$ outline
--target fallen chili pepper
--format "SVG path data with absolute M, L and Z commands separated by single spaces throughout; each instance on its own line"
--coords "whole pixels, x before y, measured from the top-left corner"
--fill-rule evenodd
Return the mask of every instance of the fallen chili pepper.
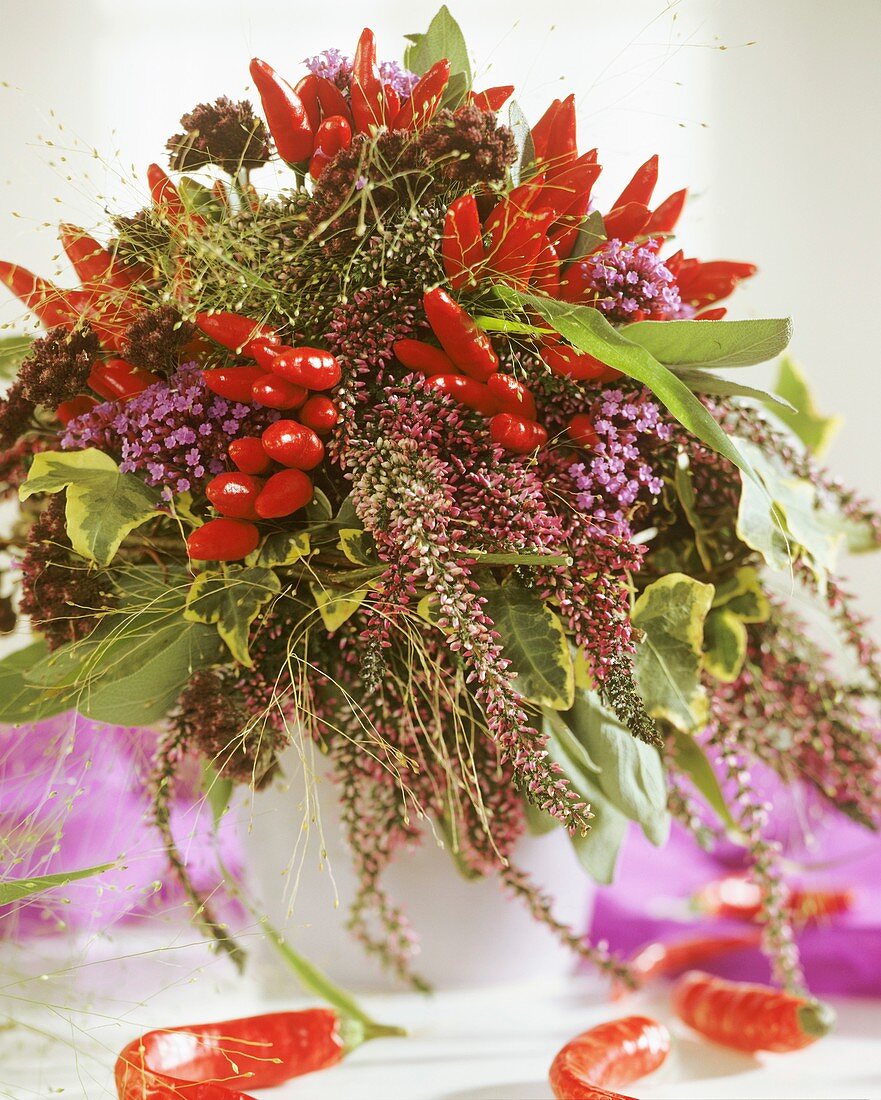
M 234 561 L 243 559 L 255 550 L 259 542 L 259 531 L 253 522 L 228 518 L 217 518 L 208 521 L 200 527 L 191 532 L 187 539 L 188 556 L 194 560 Z
M 296 165 L 308 160 L 313 153 L 313 133 L 305 106 L 292 87 L 264 61 L 254 58 L 250 65 L 250 74 L 258 90 L 268 126 L 279 154 L 289 164 Z
M 485 384 L 463 374 L 453 373 L 436 375 L 428 378 L 426 385 L 443 393 L 469 408 L 486 416 L 494 416 L 499 410 L 496 399 Z
M 458 289 L 477 281 L 477 271 L 486 259 L 482 235 L 482 227 L 475 195 L 467 194 L 456 199 L 449 205 L 445 216 L 442 255 L 444 269 L 453 289 Z
M 705 964 L 721 955 L 757 946 L 760 942 L 760 931 L 726 936 L 693 936 L 673 942 L 651 942 L 638 949 L 628 961 L 628 967 L 637 988 L 641 988 L 657 977 L 672 976 L 698 964 Z M 631 992 L 633 988 L 621 982 L 615 982 L 612 987 L 612 999 L 617 1000 Z
M 496 411 L 515 414 L 534 421 L 537 417 L 537 411 L 534 398 L 530 390 L 521 382 L 512 376 L 504 373 L 496 372 L 487 379 L 486 385 L 496 402 Z
M 728 981 L 699 971 L 691 971 L 678 980 L 672 992 L 673 1007 L 682 1020 L 705 1037 L 722 1045 L 749 1052 L 761 1051 L 788 1052 L 802 1049 L 828 1033 L 834 1025 L 835 1013 L 825 1004 L 758 984 Z
M 337 384 L 341 377 L 341 369 L 338 361 L 330 352 L 312 347 L 305 346 L 293 348 L 285 347 L 279 349 L 279 353 L 271 358 L 270 369 L 283 378 L 311 390 L 323 391 L 331 388 Z
M 226 472 L 215 476 L 207 485 L 205 490 L 208 500 L 221 515 L 231 518 L 253 520 L 258 518 L 254 505 L 264 483 L 260 478 L 240 472 Z
M 601 1024 L 576 1036 L 557 1053 L 550 1068 L 549 1079 L 556 1100 L 627 1100 L 612 1089 L 628 1084 L 657 1070 L 665 1061 L 670 1049 L 670 1037 L 666 1028 L 652 1019 L 642 1016 L 630 1016 Z
M 395 342 L 394 351 L 397 358 L 404 366 L 427 374 L 456 373 L 457 369 L 452 360 L 443 350 L 425 342 L 408 338 L 404 338 Z
M 480 329 L 473 320 L 452 298 L 446 291 L 439 287 L 425 292 L 423 296 L 424 308 L 431 327 L 445 351 L 457 368 L 479 381 L 484 381 L 497 370 L 499 361 L 488 335 Z
M 352 74 L 350 88 L 351 110 L 356 132 L 368 133 L 381 127 L 385 121 L 385 95 L 377 64 L 375 40 L 372 30 L 365 28 L 360 36 L 353 59 Z
M 312 500 L 314 492 L 311 479 L 300 469 L 290 468 L 278 472 L 269 477 L 255 504 L 257 514 L 264 519 L 280 518 L 293 514 Z
M 88 386 L 101 396 L 109 400 L 125 400 L 139 393 L 160 380 L 156 374 L 136 367 L 122 359 L 115 359 L 95 363 L 88 378 Z
M 324 457 L 325 451 L 324 444 L 313 429 L 294 420 L 282 419 L 269 426 L 262 434 L 262 441 L 265 452 L 269 457 L 283 466 L 306 470 L 311 470 L 320 464 Z
M 289 381 L 272 373 L 265 373 L 255 380 L 251 388 L 251 399 L 258 404 L 278 410 L 289 410 L 296 409 L 303 405 L 308 396 L 308 391 L 305 387 Z
M 490 434 L 493 442 L 516 454 L 528 454 L 547 443 L 547 431 L 535 421 L 511 413 L 499 413 L 490 419 Z
M 255 356 L 257 350 L 281 345 L 281 339 L 271 327 L 239 314 L 230 312 L 219 312 L 211 313 L 203 312 L 196 315 L 195 322 L 198 328 L 207 336 L 224 347 L 243 354 Z
M 265 376 L 265 371 L 259 367 L 243 366 L 239 367 L 228 367 L 205 370 L 201 373 L 208 389 L 222 397 L 243 403 L 250 403 L 252 399 L 252 391 L 254 383 Z
M 245 474 L 260 475 L 268 472 L 271 467 L 271 460 L 264 450 L 262 440 L 258 437 L 246 436 L 232 441 L 229 445 L 228 450 L 229 457 L 238 470 Z
M 700 912 L 714 917 L 752 922 L 760 916 L 763 905 L 763 892 L 761 887 L 751 879 L 738 875 L 731 875 L 709 883 L 695 894 L 693 900 L 694 905 Z M 850 911 L 854 903 L 854 893 L 848 890 L 833 890 L 790 888 L 786 887 L 786 905 L 794 919 L 805 921 L 816 921 Z
M 339 421 L 339 414 L 336 404 L 329 398 L 321 394 L 317 394 L 310 397 L 299 411 L 299 418 L 301 423 L 319 434 L 325 434 L 331 431 Z
M 390 128 L 396 130 L 417 130 L 427 125 L 439 107 L 450 78 L 451 65 L 449 60 L 443 59 L 437 62 L 423 74 L 413 88 L 409 98 L 393 117 Z

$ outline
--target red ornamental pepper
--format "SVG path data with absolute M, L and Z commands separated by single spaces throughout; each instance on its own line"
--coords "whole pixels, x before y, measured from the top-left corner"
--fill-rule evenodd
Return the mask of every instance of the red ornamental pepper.
M 55 414 L 58 419 L 63 425 L 67 425 L 71 420 L 91 410 L 98 402 L 92 397 L 85 395 L 80 395 L 62 403 L 56 408 Z
M 546 241 L 538 255 L 531 277 L 531 285 L 541 292 L 553 297 L 559 296 L 561 282 L 560 261 L 555 245 L 550 241 Z
M 621 1095 L 612 1089 L 628 1084 L 656 1070 L 663 1064 L 670 1050 L 670 1037 L 666 1027 L 647 1017 L 630 1016 L 601 1024 L 577 1036 L 559 1051 L 551 1066 L 549 1077 L 554 1096 L 559 1100 L 622 1100 Z
M 657 977 L 674 975 L 699 964 L 706 964 L 722 955 L 756 946 L 760 943 L 760 932 L 754 931 L 730 936 L 693 936 L 670 943 L 652 942 L 641 947 L 628 962 L 628 968 L 639 989 Z M 629 987 L 617 981 L 612 987 L 612 999 L 617 1000 L 632 991 Z
M 576 414 L 572 419 L 567 429 L 568 434 L 575 443 L 588 449 L 593 449 L 598 445 L 599 441 L 592 418 L 586 414 Z
M 485 252 L 482 235 L 482 227 L 475 197 L 469 193 L 458 198 L 449 205 L 445 217 L 442 253 L 444 269 L 453 289 L 460 289 L 470 283 L 476 282 L 477 270 L 485 260 Z
M 592 188 L 602 171 L 602 166 L 596 162 L 596 151 L 591 151 L 569 165 L 548 168 L 545 174 L 546 181 L 541 190 L 539 208 L 554 209 L 560 217 L 576 210 L 580 216 L 588 207 Z
M 59 234 L 61 244 L 77 275 L 83 284 L 93 284 L 119 290 L 128 290 L 138 278 L 138 272 L 116 264 L 112 255 L 83 229 L 69 224 L 61 224 Z
M 579 381 L 593 381 L 606 380 L 611 368 L 594 357 L 567 345 L 556 344 L 543 348 L 542 358 L 554 373 Z
M 709 883 L 696 894 L 694 899 L 695 907 L 705 914 L 724 919 L 734 919 L 751 922 L 758 918 L 763 908 L 763 892 L 761 886 L 749 879 L 736 874 Z M 797 888 L 787 889 L 787 907 L 795 919 L 816 921 L 848 912 L 854 905 L 854 894 L 848 890 L 801 889 Z
M 147 1033 L 126 1046 L 116 1062 L 115 1077 L 119 1100 L 171 1100 L 176 1097 L 198 1100 L 253 1100 L 250 1096 L 237 1088 L 244 1084 L 253 1089 L 270 1089 L 292 1078 L 334 1066 L 367 1036 L 357 1027 L 341 1020 L 333 1010 L 321 1008 L 295 1012 L 282 1012 L 223 1022 L 157 1030 Z
M 301 102 L 305 111 L 310 129 L 314 135 L 320 124 L 322 115 L 317 93 L 318 77 L 314 73 L 309 73 L 298 81 L 293 90 Z
M 251 388 L 251 399 L 262 406 L 280 410 L 287 410 L 296 409 L 304 404 L 308 396 L 308 390 L 304 387 L 280 377 L 272 373 L 266 373 L 255 380 Z
M 317 78 L 316 93 L 323 117 L 342 116 L 351 124 L 352 118 L 348 103 L 341 90 L 331 81 L 324 77 Z
M 446 394 L 467 407 L 486 416 L 492 416 L 499 411 L 496 400 L 486 385 L 462 374 L 454 373 L 437 375 L 427 378 L 427 385 Z
M 242 560 L 255 550 L 259 542 L 259 532 L 254 523 L 244 520 L 228 518 L 219 518 L 207 521 L 204 525 L 190 533 L 187 539 L 188 552 L 191 559 L 196 560 L 229 561 Z
M 645 232 L 650 235 L 671 233 L 674 229 L 684 208 L 688 190 L 682 189 L 672 194 L 659 205 L 652 213 Z
M 279 154 L 288 164 L 300 164 L 311 156 L 313 149 L 313 133 L 305 106 L 292 87 L 276 73 L 272 67 L 262 60 L 255 58 L 250 63 L 250 73 L 259 93 L 269 129 Z
M 319 393 L 309 398 L 299 411 L 299 418 L 301 423 L 319 434 L 325 434 L 331 431 L 339 421 L 339 413 L 336 405 L 331 399 Z
M 399 95 L 395 89 L 391 84 L 384 84 L 384 117 L 386 120 L 395 118 L 401 110 L 401 100 Z
M 497 372 L 488 377 L 486 385 L 496 403 L 496 411 L 518 415 L 530 420 L 536 420 L 537 412 L 534 397 L 528 388 L 521 382 L 510 375 Z
M 695 259 L 682 259 L 680 256 L 678 266 L 675 272 L 682 300 L 697 309 L 723 299 L 730 295 L 740 281 L 755 274 L 757 269 L 754 264 L 730 261 L 701 262 Z M 670 268 L 670 260 L 666 264 Z
M 647 206 L 650 201 L 657 182 L 658 174 L 659 159 L 657 153 L 638 169 L 617 200 L 613 205 L 613 209 L 632 203 L 641 204 Z
M 280 345 L 281 339 L 271 327 L 239 314 L 228 312 L 215 313 L 200 313 L 196 315 L 195 321 L 199 329 L 214 341 L 231 350 L 256 357 L 255 350 Z
M 230 518 L 254 520 L 258 518 L 254 507 L 256 499 L 263 487 L 263 482 L 260 478 L 240 472 L 230 472 L 217 475 L 208 484 L 205 491 L 208 499 L 218 512 Z
M 259 516 L 265 519 L 281 518 L 292 514 L 310 502 L 313 497 L 313 486 L 309 477 L 299 469 L 289 468 L 272 475 L 267 481 L 256 501 L 256 510 Z
M 4 261 L 0 261 L 0 282 L 4 283 L 11 291 L 40 321 L 47 328 L 62 326 L 66 328 L 72 328 L 80 315 L 79 302 L 83 300 L 82 295 L 75 291 L 64 291 L 56 287 L 50 282 L 20 266 Z
M 497 113 L 514 92 L 514 86 L 495 86 L 480 92 L 469 92 L 468 102 L 485 112 Z
M 577 154 L 575 109 L 574 96 L 570 95 L 564 101 L 555 100 L 532 130 L 536 163 L 556 165 L 565 164 L 575 159 Z
M 479 381 L 484 381 L 498 369 L 498 359 L 488 335 L 479 328 L 468 314 L 440 287 L 425 292 L 423 299 L 425 311 L 431 327 L 445 351 L 457 368 Z
M 405 338 L 394 343 L 394 351 L 397 358 L 403 365 L 413 370 L 417 370 L 427 374 L 434 374 L 457 373 L 457 367 L 443 350 L 422 341 Z
M 341 377 L 341 368 L 336 358 L 330 353 L 324 350 L 307 346 L 293 348 L 284 347 L 279 350 L 279 354 L 272 359 L 270 369 L 283 378 L 311 390 L 323 391 L 331 388 L 337 384 Z
M 834 1025 L 835 1015 L 831 1008 L 815 1000 L 810 1000 L 758 984 L 727 981 L 699 971 L 691 971 L 677 981 L 672 994 L 673 1007 L 682 1020 L 705 1037 L 722 1045 L 749 1052 L 761 1051 L 788 1052 L 804 1048 L 829 1032 Z
M 604 219 L 604 225 L 607 238 L 611 239 L 616 238 L 622 241 L 630 241 L 634 239 L 644 230 L 650 219 L 650 212 L 644 204 L 636 203 L 630 203 L 613 209 Z
M 341 116 L 330 116 L 321 123 L 315 136 L 315 150 L 310 163 L 310 173 L 314 179 L 318 179 L 327 165 L 340 150 L 349 147 L 352 137 L 351 127 L 347 119 Z
M 385 99 L 376 59 L 376 48 L 373 32 L 365 28 L 359 39 L 354 57 L 350 89 L 351 109 L 356 132 L 368 133 L 381 127 L 385 121 Z
M 724 318 L 728 311 L 726 307 L 721 307 L 721 308 L 706 310 L 695 316 L 693 320 L 719 320 Z
M 515 414 L 499 413 L 490 419 L 490 434 L 493 442 L 516 454 L 528 454 L 547 443 L 547 432 L 542 426 L 535 422 Z
M 427 125 L 440 105 L 444 93 L 449 82 L 451 66 L 449 60 L 443 58 L 425 72 L 414 86 L 410 96 L 391 122 L 391 130 L 417 130 Z
M 262 440 L 265 452 L 269 457 L 283 466 L 306 470 L 311 470 L 320 464 L 324 457 L 325 451 L 324 444 L 313 429 L 296 421 L 283 419 L 269 426 L 262 434 Z
M 500 240 L 495 239 L 487 263 L 502 280 L 522 285 L 528 284 L 539 256 L 546 242 L 546 233 L 556 215 L 554 210 L 544 210 L 539 212 L 529 211 L 518 214 L 509 224 Z
M 271 460 L 264 450 L 262 440 L 258 437 L 246 436 L 232 441 L 228 448 L 228 454 L 230 459 L 240 472 L 251 475 L 260 475 L 268 472 L 272 465 Z
M 209 390 L 227 399 L 244 403 L 250 403 L 252 399 L 253 384 L 266 376 L 262 368 L 249 366 L 236 367 L 211 369 L 202 371 L 203 378 Z
M 163 214 L 172 227 L 176 228 L 189 223 L 198 229 L 206 224 L 203 216 L 188 211 L 175 185 L 164 170 L 158 164 L 152 163 L 147 170 L 147 177 L 152 201 L 157 210 Z
M 104 362 L 99 362 L 94 364 L 87 383 L 96 393 L 109 400 L 125 400 L 139 393 L 160 380 L 156 374 L 136 367 L 122 359 L 111 359 Z

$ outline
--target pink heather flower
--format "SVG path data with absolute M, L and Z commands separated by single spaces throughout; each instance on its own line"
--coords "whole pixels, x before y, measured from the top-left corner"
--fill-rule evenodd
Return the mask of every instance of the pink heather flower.
M 73 450 L 96 447 L 120 458 L 120 471 L 139 473 L 149 485 L 161 485 L 172 492 L 182 493 L 197 488 L 209 479 L 227 468 L 226 453 L 230 441 L 243 435 L 258 434 L 281 415 L 276 411 L 231 401 L 209 392 L 196 363 L 183 365 L 168 381 L 157 382 L 127 401 L 105 402 L 70 422 L 60 444 L 64 449 Z
M 656 253 L 657 242 L 650 240 L 641 245 L 634 242 L 623 243 L 614 237 L 586 261 L 591 275 L 590 283 L 596 295 L 595 306 L 612 322 L 628 322 L 652 315 L 661 319 L 678 315 L 681 305 L 679 292 L 673 275 Z

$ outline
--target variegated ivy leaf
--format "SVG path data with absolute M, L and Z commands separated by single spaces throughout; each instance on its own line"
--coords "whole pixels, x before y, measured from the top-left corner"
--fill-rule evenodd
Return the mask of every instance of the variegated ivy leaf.
M 705 619 L 712 603 L 715 588 L 678 572 L 661 578 L 647 587 L 635 602 L 631 616 L 633 623 L 645 634 L 636 651 L 635 671 L 642 697 L 650 716 L 665 719 L 686 733 L 704 724 L 707 717 L 707 701 L 700 679 Z
M 157 514 L 160 495 L 158 490 L 150 487 L 133 474 L 121 473 L 113 459 L 99 450 L 90 448 L 74 452 L 41 452 L 34 457 L 27 480 L 20 488 L 19 494 L 22 501 L 37 493 L 54 493 L 66 489 L 66 529 L 74 551 L 84 557 L 106 566 L 112 561 L 123 539 L 132 531 Z
M 367 566 L 376 564 L 377 558 L 375 541 L 371 533 L 359 528 L 342 528 L 339 533 L 339 546 L 349 561 L 358 565 Z
M 743 620 L 727 607 L 712 609 L 706 619 L 704 630 L 704 665 L 707 671 L 717 679 L 725 683 L 735 682 L 741 671 L 747 654 L 747 631 Z
M 793 412 L 771 405 L 774 413 L 800 440 L 811 452 L 818 456 L 824 452 L 843 423 L 840 417 L 822 415 L 817 408 L 806 379 L 795 362 L 785 356 L 780 363 L 775 389 L 776 393 L 794 407 Z
M 269 569 L 289 566 L 310 555 L 311 547 L 309 534 L 305 532 L 291 532 L 281 531 L 272 533 L 266 537 L 261 545 L 248 559 L 248 564 L 254 564 Z
M 368 588 L 361 588 L 353 590 L 346 590 L 326 583 L 312 582 L 310 588 L 322 621 L 327 631 L 333 633 L 356 612 L 368 594 Z
M 249 637 L 251 625 L 263 606 L 281 591 L 280 578 L 270 569 L 258 566 L 246 566 L 242 568 L 229 568 L 224 572 L 206 571 L 198 575 L 189 591 L 184 616 L 189 621 L 215 625 L 221 638 L 226 644 L 235 660 L 246 667 L 251 667 L 253 662 L 249 652 Z
M 713 601 L 713 608 L 725 607 L 745 623 L 759 623 L 767 621 L 770 617 L 771 609 L 770 604 L 762 588 L 760 579 L 755 569 L 748 567 L 740 567 L 732 578 L 715 586 L 715 593 Z

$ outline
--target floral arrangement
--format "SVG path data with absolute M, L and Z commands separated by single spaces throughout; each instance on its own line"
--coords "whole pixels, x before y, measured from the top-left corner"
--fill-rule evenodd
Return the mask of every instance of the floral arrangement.
M 359 883 L 348 926 L 364 947 L 401 978 L 416 983 L 413 930 L 382 884 L 386 866 L 433 824 L 461 874 L 493 877 L 577 952 L 626 979 L 623 962 L 559 922 L 547 896 L 517 866 L 517 841 L 529 830 L 565 829 L 589 877 L 608 883 L 629 821 L 660 846 L 674 817 L 707 846 L 725 835 L 747 850 L 761 897 L 764 944 L 779 982 L 796 991 L 803 983 L 769 813 L 749 774 L 758 762 L 869 829 L 880 822 L 879 654 L 836 571 L 836 552 L 881 546 L 880 517 L 815 463 L 831 424 L 815 412 L 798 368 L 784 359 L 775 395 L 716 372 L 776 358 L 790 338 L 787 320 L 727 320 L 725 302 L 754 265 L 689 258 L 675 238 L 687 192 L 656 202 L 657 156 L 642 165 L 618 197 L 604 192 L 597 150 L 578 151 L 573 96 L 554 101 L 531 128 L 507 86 L 475 91 L 462 32 L 443 8 L 425 34 L 410 36 L 403 63 L 377 61 L 373 34 L 365 29 L 351 59 L 334 48 L 310 59 L 294 85 L 259 59 L 250 68 L 264 111 L 225 98 L 193 108 L 168 143 L 169 169 L 149 167 L 150 204 L 132 216 L 116 216 L 101 239 L 66 224 L 60 240 L 81 285 L 63 289 L 9 262 L 0 276 L 48 331 L 3 342 L 4 363 L 16 371 L 0 408 L 0 482 L 22 502 L 6 549 L 3 628 L 26 616 L 35 639 L 1 663 L 0 721 L 15 723 L 73 710 L 94 721 L 162 729 L 151 778 L 153 812 L 174 869 L 219 945 L 238 958 L 240 949 L 192 881 L 169 828 L 169 800 L 180 768 L 198 759 L 216 800 L 238 783 L 264 788 L 290 742 L 312 738 L 327 757 Z M 252 180 L 271 159 L 291 169 L 283 190 L 260 190 Z M 802 618 L 806 602 L 826 614 L 819 627 Z

